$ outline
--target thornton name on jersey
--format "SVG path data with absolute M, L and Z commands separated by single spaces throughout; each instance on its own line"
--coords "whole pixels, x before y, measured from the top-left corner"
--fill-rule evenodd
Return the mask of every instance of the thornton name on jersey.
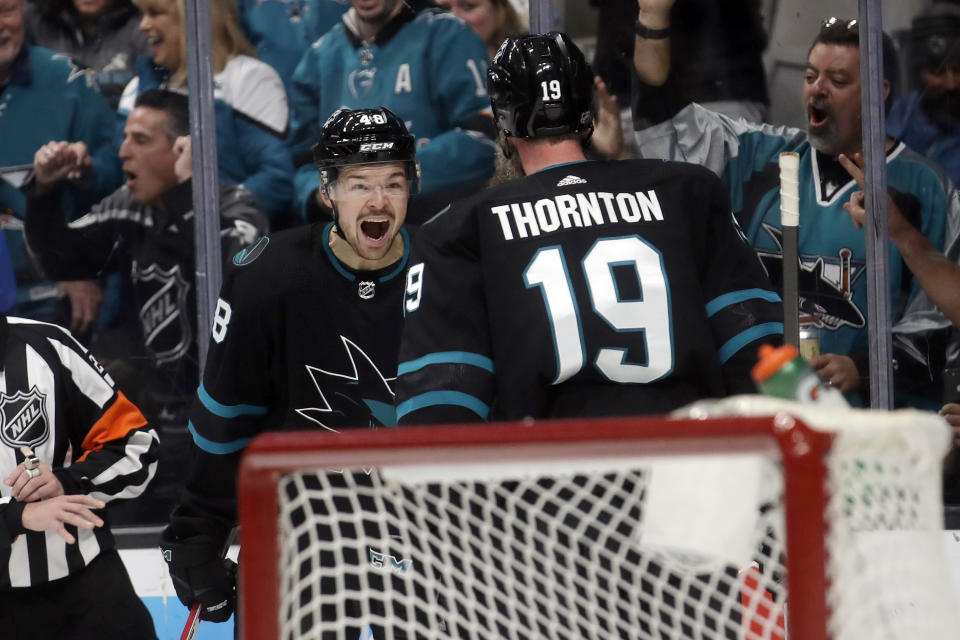
M 593 192 L 557 195 L 539 199 L 534 202 L 523 202 L 491 206 L 490 210 L 499 220 L 504 239 L 508 241 L 517 237 L 526 238 L 573 227 L 587 227 L 608 224 L 663 221 L 663 214 L 655 190 L 644 192 Z

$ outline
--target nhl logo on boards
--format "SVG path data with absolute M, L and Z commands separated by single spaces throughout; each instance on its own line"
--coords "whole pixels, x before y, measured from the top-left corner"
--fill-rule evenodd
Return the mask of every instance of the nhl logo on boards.
M 560 187 L 581 184 L 585 184 L 588 182 L 586 180 L 574 175 L 569 175 L 559 181 L 556 186 Z
M 361 299 L 368 300 L 374 297 L 375 293 L 375 283 L 371 281 L 360 281 L 358 285 L 358 294 Z
M 12 447 L 28 446 L 34 448 L 47 440 L 49 431 L 46 411 L 45 396 L 34 385 L 28 393 L 18 392 L 13 395 L 0 394 L 0 440 Z

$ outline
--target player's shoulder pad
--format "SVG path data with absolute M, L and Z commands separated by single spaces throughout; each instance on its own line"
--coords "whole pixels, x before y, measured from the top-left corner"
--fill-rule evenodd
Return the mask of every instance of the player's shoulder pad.
M 474 195 L 446 206 L 420 225 L 413 236 L 413 243 L 415 247 L 432 246 L 438 248 L 442 247 L 451 248 L 475 244 L 477 236 L 476 205 L 479 201 Z

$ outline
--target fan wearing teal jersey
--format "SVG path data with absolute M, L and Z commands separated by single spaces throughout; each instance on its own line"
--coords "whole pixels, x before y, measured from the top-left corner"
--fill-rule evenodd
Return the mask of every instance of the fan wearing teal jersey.
M 290 142 L 297 170 L 295 181 L 297 211 L 311 220 L 321 213 L 317 195 L 319 180 L 308 149 L 318 138 L 322 124 L 337 108 L 387 107 L 400 117 L 416 140 L 416 158 L 423 168 L 422 191 L 414 210 L 427 217 L 450 201 L 486 185 L 493 172 L 496 136 L 484 76 L 489 63 L 484 43 L 463 21 L 420 0 L 404 2 L 397 0 L 354 0 L 340 22 L 306 52 L 293 75 L 290 91 Z
M 860 187 L 847 169 L 854 166 L 847 161 L 862 151 L 859 26 L 856 20 L 845 21 L 832 18 L 824 22 L 808 54 L 802 94 L 809 122 L 806 130 L 736 121 L 693 104 L 671 120 L 638 133 L 640 155 L 704 164 L 723 178 L 730 194 L 733 211 L 776 287 L 782 283 L 782 262 L 778 158 L 784 150 L 800 154 L 799 264 L 786 267 L 798 270 L 801 322 L 819 328 L 821 356 L 813 362 L 820 376 L 847 393 L 866 392 L 868 361 L 866 236 L 845 209 Z M 938 382 L 947 350 L 943 339 L 953 339 L 951 323 L 933 302 L 937 286 L 924 278 L 921 264 L 891 241 L 889 248 L 889 284 L 897 374 L 895 382 L 897 403 L 939 407 Z M 937 166 L 894 139 L 886 140 L 887 182 L 892 199 L 902 216 L 939 252 L 956 245 L 960 210 L 956 188 Z M 888 107 L 897 78 L 895 54 L 889 39 L 884 38 L 884 84 Z

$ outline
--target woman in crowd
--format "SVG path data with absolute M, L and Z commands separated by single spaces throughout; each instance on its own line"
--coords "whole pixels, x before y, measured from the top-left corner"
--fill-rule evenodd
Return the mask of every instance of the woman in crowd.
M 257 197 L 263 209 L 273 217 L 286 213 L 292 194 L 292 161 L 284 140 L 288 118 L 287 100 L 282 81 L 270 66 L 256 59 L 254 50 L 237 22 L 237 10 L 233 0 L 211 0 L 212 46 L 219 178 L 227 183 L 242 184 Z M 151 50 L 151 57 L 137 60 L 137 76 L 126 86 L 117 111 L 124 120 L 130 111 L 138 93 L 155 87 L 186 92 L 187 67 L 184 0 L 134 0 L 144 14 L 139 27 L 145 34 Z
M 438 4 L 466 22 L 483 40 L 487 47 L 488 55 L 492 58 L 502 42 L 509 36 L 520 35 L 527 31 L 510 0 L 438 0 Z
M 66 54 L 94 70 L 101 91 L 113 108 L 117 107 L 121 92 L 125 86 L 133 77 L 136 57 L 150 53 L 145 35 L 139 31 L 140 13 L 130 0 L 36 0 L 25 4 L 26 39 L 29 43 Z

